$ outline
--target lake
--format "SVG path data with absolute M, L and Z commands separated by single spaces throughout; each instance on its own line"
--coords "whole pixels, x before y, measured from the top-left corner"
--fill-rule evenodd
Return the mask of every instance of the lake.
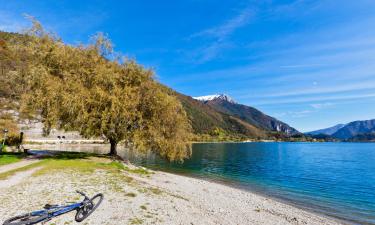
M 229 184 L 241 188 L 271 196 L 309 210 L 355 223 L 362 224 L 375 224 L 375 143 L 370 143 L 206 143 L 202 144 L 193 144 L 193 156 L 182 164 L 167 162 L 154 156 L 142 160 L 138 159 L 138 163 L 150 168 L 199 177 Z

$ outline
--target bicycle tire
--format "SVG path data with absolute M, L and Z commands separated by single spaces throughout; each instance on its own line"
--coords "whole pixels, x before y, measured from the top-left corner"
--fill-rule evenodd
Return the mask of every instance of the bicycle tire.
M 82 222 L 84 220 L 96 210 L 103 200 L 104 197 L 103 194 L 99 193 L 90 199 L 90 202 L 95 202 L 93 201 L 97 198 L 99 198 L 99 200 L 90 210 L 86 212 L 84 208 L 80 208 L 77 212 L 75 217 L 75 221 L 78 222 Z
M 32 215 L 29 213 L 27 214 L 20 215 L 9 219 L 4 222 L 3 225 L 29 225 L 36 224 L 43 221 L 48 218 L 48 216 L 47 214 L 37 215 Z

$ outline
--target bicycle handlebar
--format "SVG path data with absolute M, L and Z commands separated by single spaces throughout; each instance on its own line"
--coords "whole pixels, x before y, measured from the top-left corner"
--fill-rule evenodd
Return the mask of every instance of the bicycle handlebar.
M 76 190 L 77 193 L 85 197 L 85 199 L 89 199 L 87 195 L 80 191 Z

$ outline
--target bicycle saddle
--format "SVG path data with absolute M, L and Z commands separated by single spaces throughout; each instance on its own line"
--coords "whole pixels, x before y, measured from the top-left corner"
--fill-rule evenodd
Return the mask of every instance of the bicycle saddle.
M 46 210 L 57 207 L 59 205 L 54 205 L 46 204 L 44 207 L 44 209 L 48 209 Z

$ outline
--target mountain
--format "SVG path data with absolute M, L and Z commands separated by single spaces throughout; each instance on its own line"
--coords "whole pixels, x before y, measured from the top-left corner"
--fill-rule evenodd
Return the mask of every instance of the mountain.
M 230 103 L 236 104 L 236 103 L 233 98 L 230 97 L 224 94 L 218 94 L 214 95 L 210 95 L 197 97 L 193 97 L 194 99 L 204 102 L 206 102 L 219 99 L 225 101 L 232 102 Z
M 206 134 L 215 136 L 219 129 L 220 130 L 228 135 L 235 136 L 241 138 L 267 138 L 268 136 L 266 131 L 244 121 L 236 117 L 223 113 L 204 103 L 203 101 L 197 100 L 189 96 L 184 95 L 180 93 L 175 92 L 175 94 L 182 104 L 191 122 L 194 133 L 200 135 L 204 135 Z
M 338 131 L 340 129 L 344 127 L 346 125 L 344 124 L 340 124 L 327 128 L 318 130 L 304 133 L 310 135 L 317 135 L 322 134 L 327 135 L 331 135 Z
M 371 120 L 359 121 L 356 121 L 349 123 L 331 135 L 334 137 L 343 140 L 345 140 L 353 138 L 356 136 L 360 135 L 371 134 L 375 133 L 375 119 Z
M 277 132 L 281 133 L 285 135 L 291 135 L 300 134 L 297 130 L 291 127 L 287 124 L 280 121 L 272 117 L 267 115 L 256 109 L 252 107 L 237 103 L 230 97 L 224 94 L 216 94 L 218 95 L 213 95 L 197 97 L 194 97 L 194 99 L 198 100 L 218 112 L 237 118 L 241 121 L 268 132 Z
M 305 134 L 316 138 L 329 140 L 330 139 L 334 140 L 355 141 L 368 141 L 375 140 L 375 119 L 371 120 L 359 121 L 354 121 L 347 124 L 339 124 L 335 126 L 324 129 L 322 129 L 305 133 Z

